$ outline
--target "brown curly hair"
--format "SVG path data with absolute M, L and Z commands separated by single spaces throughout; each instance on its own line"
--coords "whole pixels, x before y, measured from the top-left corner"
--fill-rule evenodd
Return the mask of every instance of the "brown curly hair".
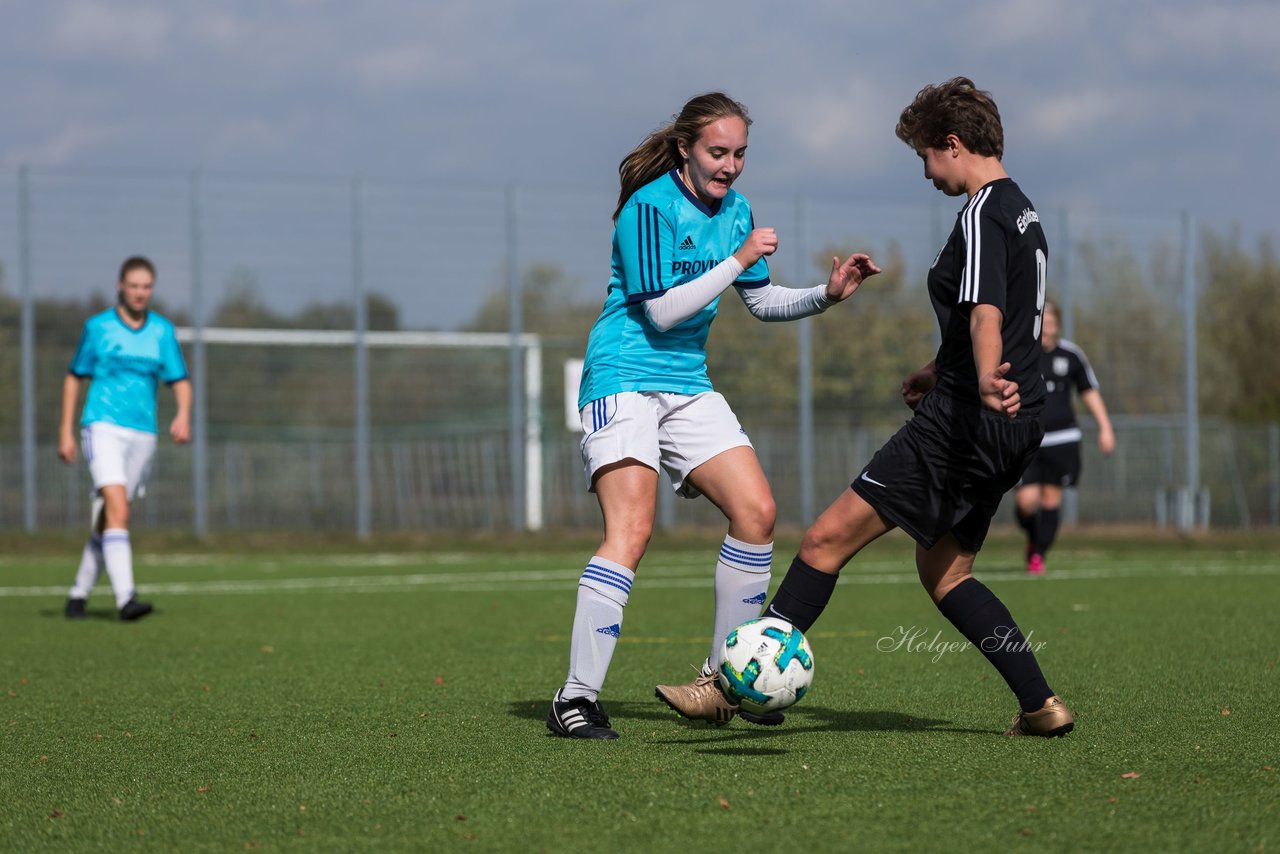
M 911 104 L 903 110 L 894 132 L 900 139 L 917 151 L 927 148 L 945 148 L 948 134 L 956 135 L 969 151 L 979 155 L 1001 159 L 1003 154 L 1003 131 L 999 111 L 989 92 L 978 89 L 968 77 L 956 77 L 940 84 L 926 86 L 919 91 Z

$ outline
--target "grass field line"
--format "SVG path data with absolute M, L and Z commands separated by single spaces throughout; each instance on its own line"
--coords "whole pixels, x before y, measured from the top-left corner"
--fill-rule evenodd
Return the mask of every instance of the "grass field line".
M 330 592 L 373 593 L 428 587 L 435 592 L 520 592 L 541 589 L 562 589 L 578 581 L 579 570 L 537 570 L 418 573 L 398 575 L 205 580 L 148 583 L 140 586 L 145 594 L 186 595 L 278 593 L 282 592 Z M 991 581 L 1050 582 L 1149 577 L 1223 577 L 1280 576 L 1280 564 L 1259 564 L 1228 562 L 1169 564 L 1147 563 L 1050 571 L 1046 576 L 1034 578 L 1021 573 L 977 573 Z M 637 582 L 647 588 L 691 588 L 711 586 L 712 574 L 701 567 L 693 574 L 688 566 L 646 566 Z M 842 575 L 840 584 L 898 584 L 918 582 L 913 572 L 869 573 L 853 570 Z M 42 585 L 38 586 L 0 586 L 0 598 L 65 596 L 67 585 Z
M 253 561 L 255 565 L 270 569 L 305 565 L 335 568 L 430 566 L 459 566 L 495 563 L 503 558 L 492 553 L 460 552 L 411 552 L 406 553 L 337 554 L 329 555 L 304 555 L 266 558 L 249 554 L 242 555 L 183 553 L 147 554 L 135 556 L 135 563 L 140 565 L 170 567 L 224 566 L 229 560 Z M 708 550 L 707 554 L 673 555 L 662 555 L 660 559 L 671 566 L 706 565 L 708 554 L 714 555 L 714 551 Z M 14 559 L 0 558 L 0 566 L 17 563 Z M 577 561 L 580 555 L 575 551 L 568 560 Z M 555 558 L 541 558 L 549 561 Z

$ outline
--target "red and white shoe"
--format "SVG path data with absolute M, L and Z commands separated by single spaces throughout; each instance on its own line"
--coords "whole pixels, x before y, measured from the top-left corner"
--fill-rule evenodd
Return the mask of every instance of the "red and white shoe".
M 1034 576 L 1042 576 L 1045 572 L 1045 565 L 1042 555 L 1032 553 L 1028 559 L 1026 569 L 1028 574 Z

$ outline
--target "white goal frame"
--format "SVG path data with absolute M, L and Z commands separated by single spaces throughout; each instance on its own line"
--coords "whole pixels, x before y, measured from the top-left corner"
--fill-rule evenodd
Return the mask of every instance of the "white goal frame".
M 212 327 L 181 327 L 176 330 L 180 343 L 299 347 L 357 347 L 362 340 L 366 348 L 435 348 L 446 349 L 477 348 L 510 350 L 513 336 L 505 333 L 407 331 L 368 331 L 358 338 L 354 330 L 269 329 Z M 525 529 L 532 531 L 542 530 L 545 523 L 543 499 L 543 440 L 541 422 L 542 385 L 542 346 L 540 336 L 524 332 L 515 338 L 524 355 L 524 505 Z M 204 430 L 196 430 L 194 437 L 198 459 L 203 457 Z M 201 384 L 205 378 L 197 376 L 194 381 Z M 357 453 L 367 453 L 366 449 L 357 449 Z

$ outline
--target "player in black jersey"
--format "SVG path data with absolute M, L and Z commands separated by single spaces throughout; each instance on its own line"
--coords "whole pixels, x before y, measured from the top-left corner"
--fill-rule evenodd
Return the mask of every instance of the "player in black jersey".
M 1046 300 L 1043 312 L 1041 371 L 1046 387 L 1046 401 L 1042 418 L 1045 433 L 1038 452 L 1024 473 L 1016 492 L 1016 517 L 1019 525 L 1027 534 L 1026 567 L 1028 574 L 1041 575 L 1045 569 L 1044 558 L 1056 537 L 1064 488 L 1076 486 L 1081 468 L 1081 430 L 1077 423 L 1071 400 L 1073 388 L 1098 424 L 1098 447 L 1105 456 L 1114 450 L 1115 441 L 1112 426 L 1092 368 L 1083 351 L 1075 344 L 1059 337 L 1059 314 L 1056 304 Z
M 1035 208 L 1002 168 L 1003 132 L 995 101 L 966 78 L 958 77 L 938 85 L 925 87 L 902 113 L 895 133 L 923 159 L 925 176 L 946 195 L 968 197 L 951 234 L 929 270 L 928 287 L 943 339 L 933 362 L 902 382 L 904 401 L 915 411 L 912 419 L 880 449 L 848 489 L 808 529 L 799 552 L 764 615 L 782 617 L 807 632 L 828 603 L 841 569 L 863 547 L 897 526 L 916 539 L 916 563 L 920 580 L 940 611 L 995 666 L 1019 701 L 1020 709 L 1006 735 L 1062 735 L 1074 728 L 1071 714 L 1046 683 L 1031 647 L 1001 601 L 970 573 L 1002 496 L 1015 485 L 1041 441 L 1045 391 L 1038 366 L 1047 247 Z

